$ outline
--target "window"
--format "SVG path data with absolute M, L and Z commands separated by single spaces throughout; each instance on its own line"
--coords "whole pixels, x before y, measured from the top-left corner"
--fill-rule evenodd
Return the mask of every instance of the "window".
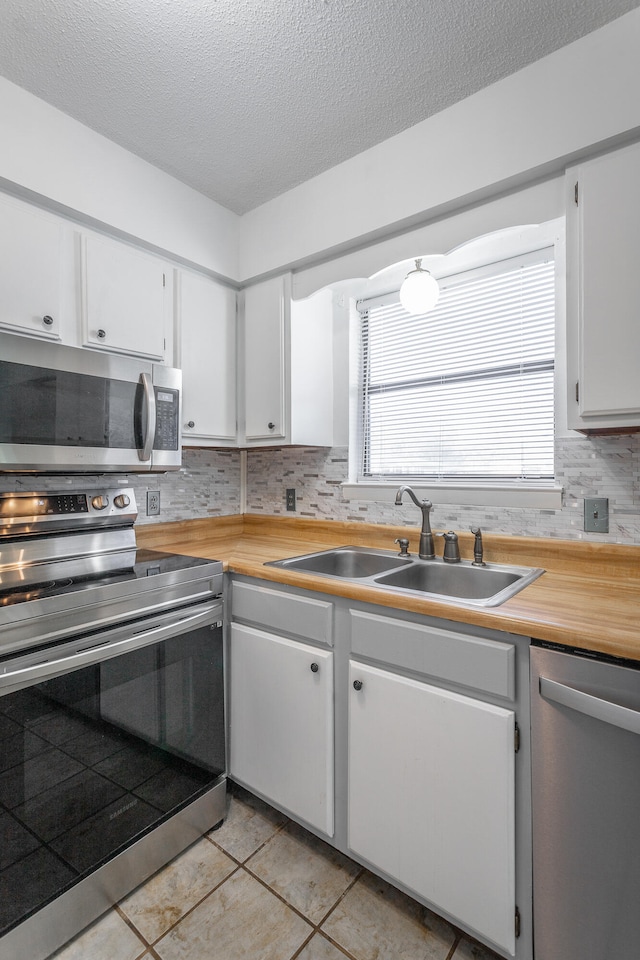
M 553 248 L 440 281 L 441 295 L 436 309 L 422 316 L 407 316 L 396 293 L 357 304 L 362 316 L 361 480 L 410 479 L 459 482 L 547 481 L 553 479 L 555 298 Z

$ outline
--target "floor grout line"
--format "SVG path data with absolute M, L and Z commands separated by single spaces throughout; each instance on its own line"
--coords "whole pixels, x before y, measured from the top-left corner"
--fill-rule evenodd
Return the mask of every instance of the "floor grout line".
M 347 887 L 322 919 L 318 925 L 318 929 L 323 925 L 336 909 L 346 896 L 353 888 L 358 881 L 364 874 L 366 872 L 364 867 L 360 867 L 357 873 Z
M 228 859 L 233 868 L 223 879 L 216 883 L 174 922 L 151 942 L 137 927 L 135 921 L 128 916 L 121 905 L 126 897 L 112 908 L 140 940 L 142 952 L 138 960 L 148 956 L 150 960 L 163 960 L 156 949 L 160 941 L 171 933 L 199 908 L 227 882 L 241 873 L 257 882 L 309 927 L 308 935 L 289 957 L 289 960 L 298 960 L 316 936 L 332 945 L 346 960 L 359 960 L 349 950 L 322 928 L 359 881 L 369 872 L 367 868 L 350 859 L 345 853 L 341 855 L 356 868 L 355 874 L 317 923 L 313 921 L 268 882 L 256 873 L 249 864 L 254 857 L 291 825 L 299 826 L 288 817 L 284 822 L 278 825 L 268 824 L 273 832 L 241 861 L 214 839 L 215 831 L 203 835 L 202 839 L 206 839 Z M 449 923 L 454 937 L 452 944 L 443 960 L 454 960 L 461 945 L 468 939 L 462 930 Z M 308 834 L 312 840 L 322 840 L 312 834 Z M 168 864 L 157 872 L 167 869 Z M 242 833 L 242 819 L 239 824 Z M 236 798 L 242 803 L 242 798 Z M 223 960 L 233 960 L 229 957 Z M 151 877 L 142 886 L 150 881 Z
M 453 960 L 456 951 L 462 940 L 461 934 L 456 934 L 455 937 L 454 942 L 449 952 L 444 960 Z
M 120 917 L 125 923 L 136 935 L 142 942 L 144 948 L 143 953 L 139 956 L 143 956 L 152 947 L 147 939 L 131 920 L 121 907 L 119 901 L 112 908 Z
M 169 927 L 165 930 L 157 937 L 153 941 L 149 942 L 149 946 L 153 949 L 156 945 L 187 917 L 191 914 L 200 906 L 229 879 L 237 874 L 243 868 L 242 864 L 238 864 L 233 871 L 223 878 L 220 882 L 216 884 L 202 897 L 195 903 Z

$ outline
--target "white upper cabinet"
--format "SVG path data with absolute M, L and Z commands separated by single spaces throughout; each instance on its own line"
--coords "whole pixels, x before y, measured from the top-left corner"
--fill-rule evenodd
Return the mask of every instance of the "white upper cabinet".
M 181 270 L 176 281 L 179 325 L 179 343 L 177 362 L 183 372 L 183 444 L 187 446 L 235 445 L 237 441 L 236 398 L 236 295 L 234 291 L 204 276 Z
M 247 446 L 258 445 L 301 444 L 321 446 L 331 446 L 333 440 L 333 322 L 330 291 L 325 291 L 304 301 L 291 302 L 291 276 L 286 274 L 249 287 L 244 291 L 244 391 L 245 441 Z
M 567 170 L 567 243 L 568 427 L 582 431 L 620 430 L 640 426 L 640 378 L 638 374 L 638 360 L 640 356 L 640 191 L 640 144 L 633 144 Z
M 0 199 L 0 329 L 55 340 L 63 339 L 64 332 L 63 312 L 68 315 L 73 308 L 68 295 L 69 289 L 73 292 L 72 263 L 72 239 L 70 230 L 65 222 L 33 206 L 3 195 Z
M 83 345 L 161 361 L 170 360 L 166 348 L 172 318 L 172 295 L 170 287 L 171 272 L 164 261 L 118 241 L 92 234 L 83 234 L 78 237 L 80 245 L 81 283 L 81 324 Z

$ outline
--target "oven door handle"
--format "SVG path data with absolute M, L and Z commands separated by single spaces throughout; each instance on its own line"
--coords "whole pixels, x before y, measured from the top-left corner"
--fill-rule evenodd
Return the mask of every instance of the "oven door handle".
M 154 387 L 151 376 L 146 373 L 140 373 L 140 380 L 143 386 L 144 396 L 144 400 L 143 409 L 146 413 L 144 430 L 145 430 L 142 449 L 138 451 L 140 461 L 149 461 L 152 455 L 156 429 L 156 404 Z
M 128 625 L 126 638 L 106 640 L 99 635 L 93 638 L 92 646 L 87 646 L 88 638 L 77 641 L 77 649 L 61 657 L 55 657 L 55 648 L 49 651 L 51 658 L 20 666 L 20 660 L 15 660 L 16 666 L 12 669 L 11 660 L 5 664 L 6 670 L 0 674 L 0 692 L 4 694 L 13 687 L 21 688 L 125 654 L 190 631 L 199 627 L 221 622 L 222 616 L 222 604 L 218 601 L 199 608 L 198 612 L 180 616 L 158 625 L 132 633 L 136 624 Z M 115 634 L 123 632 L 120 627 Z

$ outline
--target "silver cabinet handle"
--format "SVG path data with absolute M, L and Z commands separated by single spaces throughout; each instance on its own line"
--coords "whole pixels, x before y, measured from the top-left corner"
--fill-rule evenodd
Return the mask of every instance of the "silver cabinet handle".
M 53 317 L 50 315 L 45 315 L 42 319 L 44 325 L 49 326 L 53 325 L 54 321 Z
M 155 394 L 151 376 L 146 373 L 141 373 L 140 380 L 143 386 L 146 409 L 146 427 L 142 450 L 138 451 L 140 461 L 149 461 L 153 450 L 153 446 L 155 438 L 156 422 L 156 407 Z
M 544 677 L 540 677 L 540 693 L 545 699 L 555 702 L 586 715 L 634 733 L 640 734 L 640 712 L 611 701 L 597 697 L 575 688 Z
M 106 339 L 106 331 L 103 329 L 98 329 L 97 332 L 97 337 L 100 339 Z

